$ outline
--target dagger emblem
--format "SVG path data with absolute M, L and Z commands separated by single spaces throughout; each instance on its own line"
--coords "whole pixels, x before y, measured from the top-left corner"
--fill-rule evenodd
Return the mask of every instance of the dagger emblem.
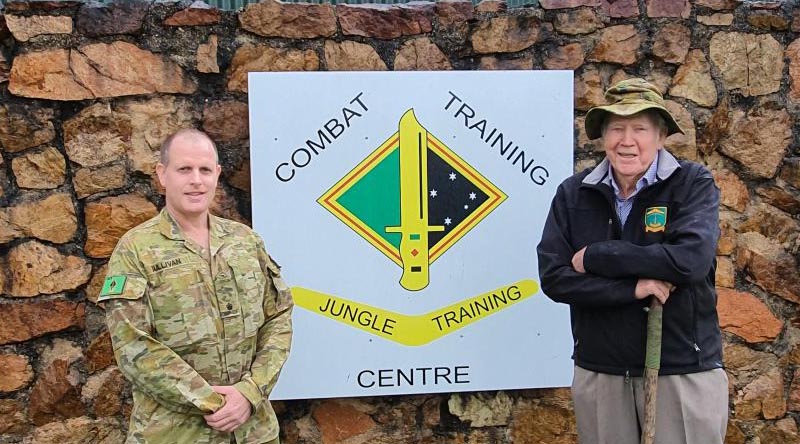
M 401 225 L 386 227 L 386 233 L 401 233 L 401 238 L 399 251 L 403 265 L 403 272 L 399 283 L 405 289 L 415 291 L 425 288 L 429 283 L 429 267 L 428 238 L 429 232 L 444 231 L 444 226 L 428 226 L 428 206 L 427 191 L 428 187 L 427 166 L 427 131 L 416 119 L 413 109 L 408 109 L 401 118 L 399 124 L 400 190 L 400 201 Z

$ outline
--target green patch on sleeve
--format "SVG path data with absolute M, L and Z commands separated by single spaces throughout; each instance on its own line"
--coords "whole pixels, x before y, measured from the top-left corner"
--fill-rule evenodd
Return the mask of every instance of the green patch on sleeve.
M 105 280 L 100 293 L 100 296 L 120 295 L 123 291 L 127 277 L 123 275 L 114 275 L 112 276 L 108 276 Z

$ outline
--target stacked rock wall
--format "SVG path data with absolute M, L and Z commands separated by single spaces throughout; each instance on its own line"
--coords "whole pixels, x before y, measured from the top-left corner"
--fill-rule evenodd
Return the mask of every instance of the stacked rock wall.
M 680 157 L 708 164 L 722 190 L 721 223 L 717 276 L 721 325 L 725 332 L 725 358 L 730 379 L 731 417 L 727 443 L 800 443 L 796 420 L 800 417 L 800 274 L 798 270 L 800 195 L 800 127 L 800 6 L 797 1 L 695 0 L 541 0 L 533 7 L 507 10 L 504 3 L 488 0 L 474 6 L 468 1 L 371 6 L 284 4 L 269 0 L 238 12 L 220 11 L 202 4 L 137 1 L 101 6 L 72 1 L 11 0 L 0 13 L 0 443 L 121 443 L 131 405 L 129 390 L 114 362 L 101 310 L 95 303 L 108 256 L 122 232 L 155 214 L 164 201 L 152 174 L 161 140 L 177 128 L 196 125 L 209 133 L 219 145 L 224 172 L 213 211 L 244 222 L 250 219 L 246 73 L 252 71 L 342 70 L 563 69 L 575 71 L 576 170 L 596 164 L 603 154 L 582 132 L 585 111 L 603 101 L 603 90 L 621 78 L 635 75 L 650 79 L 667 93 L 667 105 L 688 133 L 671 137 L 667 146 Z M 568 388 L 499 392 L 277 402 L 285 443 L 357 444 L 362 443 L 576 443 Z

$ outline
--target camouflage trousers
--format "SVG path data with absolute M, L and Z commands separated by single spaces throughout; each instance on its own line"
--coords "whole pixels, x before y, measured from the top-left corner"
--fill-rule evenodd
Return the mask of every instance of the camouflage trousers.
M 273 440 L 266 443 L 264 444 L 280 444 L 280 440 L 279 437 L 278 437 Z M 230 443 L 232 444 L 236 444 L 235 436 L 232 433 Z

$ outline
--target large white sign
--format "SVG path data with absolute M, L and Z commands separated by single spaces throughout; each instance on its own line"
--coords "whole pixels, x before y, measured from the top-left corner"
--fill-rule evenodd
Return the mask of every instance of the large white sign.
M 282 399 L 364 396 L 565 386 L 571 382 L 572 370 L 568 306 L 553 303 L 539 291 L 536 248 L 556 186 L 572 172 L 573 146 L 572 71 L 512 72 L 386 72 L 250 73 L 249 86 L 253 222 L 293 290 L 295 301 L 293 350 L 271 398 Z

